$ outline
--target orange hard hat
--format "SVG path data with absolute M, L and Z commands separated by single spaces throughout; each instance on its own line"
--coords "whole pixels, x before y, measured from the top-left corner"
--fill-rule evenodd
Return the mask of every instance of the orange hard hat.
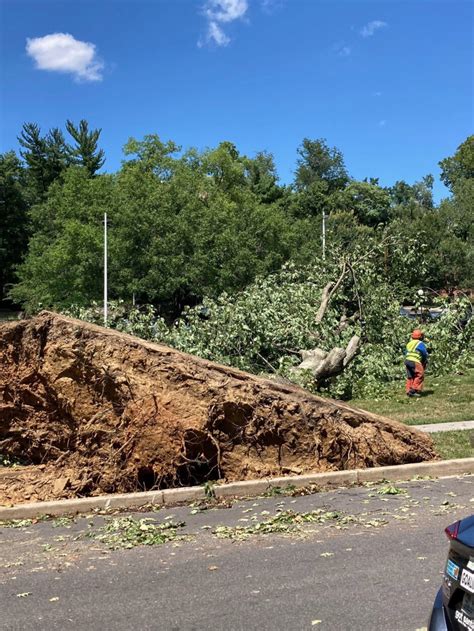
M 414 329 L 411 335 L 412 339 L 423 339 L 424 335 L 424 333 L 419 329 Z

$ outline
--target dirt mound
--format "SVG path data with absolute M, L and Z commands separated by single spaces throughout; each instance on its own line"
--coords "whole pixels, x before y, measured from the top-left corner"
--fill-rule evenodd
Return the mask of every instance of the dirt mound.
M 0 503 L 199 484 L 209 480 L 225 479 L 229 481 L 279 475 L 418 462 L 436 457 L 430 438 L 401 424 L 350 407 L 340 402 L 321 399 L 297 387 L 282 385 L 161 346 L 83 322 L 45 312 L 34 319 L 0 325 L 0 454 L 19 458 L 30 467 L 10 470 L 0 477 Z

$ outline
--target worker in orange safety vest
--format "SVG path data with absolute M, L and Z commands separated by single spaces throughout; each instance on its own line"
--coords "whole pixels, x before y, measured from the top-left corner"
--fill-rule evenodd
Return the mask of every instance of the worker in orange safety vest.
M 424 342 L 424 334 L 420 329 L 416 329 L 412 332 L 410 341 L 407 343 L 405 353 L 405 364 L 407 376 L 406 385 L 406 394 L 410 397 L 420 397 L 423 386 L 425 369 L 428 361 L 428 352 Z

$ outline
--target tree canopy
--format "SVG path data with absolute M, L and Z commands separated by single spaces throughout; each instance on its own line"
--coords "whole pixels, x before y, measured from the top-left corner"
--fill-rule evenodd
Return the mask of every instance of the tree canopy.
M 32 313 L 41 308 L 63 309 L 74 303 L 85 306 L 102 295 L 102 236 L 104 211 L 109 215 L 109 282 L 111 298 L 151 303 L 169 318 L 177 317 L 184 307 L 197 304 L 206 296 L 216 299 L 223 291 L 232 294 L 243 290 L 257 278 L 276 272 L 287 262 L 306 265 L 321 260 L 321 218 L 325 213 L 328 252 L 352 253 L 363 243 L 377 249 L 383 243 L 382 272 L 410 287 L 454 288 L 472 286 L 474 177 L 472 168 L 473 136 L 462 143 L 454 156 L 441 160 L 442 180 L 451 187 L 452 195 L 435 206 L 432 195 L 433 179 L 430 175 L 415 183 L 400 181 L 384 188 L 375 177 L 357 181 L 348 174 L 342 152 L 324 139 L 304 139 L 297 150 L 295 179 L 291 185 L 281 185 L 272 154 L 261 150 L 253 156 L 242 155 L 232 142 L 225 141 L 209 149 L 184 148 L 153 133 L 125 144 L 123 165 L 114 173 L 101 173 L 106 157 L 99 145 L 101 129 L 92 129 L 85 119 L 76 124 L 68 119 L 65 128 L 67 138 L 58 127 L 43 133 L 36 123 L 26 123 L 19 135 L 20 153 L 8 152 L 0 157 L 0 179 L 3 197 L 0 238 L 1 292 Z M 424 262 L 405 268 L 391 245 L 396 240 L 402 245 L 414 237 Z

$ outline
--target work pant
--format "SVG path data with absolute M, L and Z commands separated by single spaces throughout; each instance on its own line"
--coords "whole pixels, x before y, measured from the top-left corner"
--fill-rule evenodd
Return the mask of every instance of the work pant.
M 405 365 L 407 374 L 406 387 L 406 393 L 408 394 L 417 392 L 420 393 L 423 387 L 424 375 L 424 368 L 422 364 L 418 362 L 410 361 L 405 361 Z

